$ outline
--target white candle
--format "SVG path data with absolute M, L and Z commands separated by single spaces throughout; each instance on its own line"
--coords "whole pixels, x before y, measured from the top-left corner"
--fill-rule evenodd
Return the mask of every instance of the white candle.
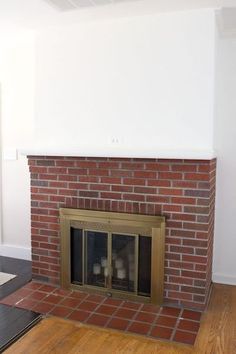
M 95 263 L 93 266 L 93 274 L 96 275 L 100 274 L 101 272 L 101 265 L 99 263 Z
M 118 258 L 115 260 L 115 268 L 118 269 L 123 268 L 123 262 L 124 264 L 123 259 L 119 258 Z
M 107 277 L 109 273 L 108 268 L 109 267 L 105 267 L 104 270 L 104 276 Z
M 121 269 L 117 269 L 117 278 L 120 279 L 125 279 L 126 277 L 126 272 L 125 268 L 119 268 Z
M 106 257 L 102 257 L 101 260 L 101 266 L 103 267 L 107 267 L 107 258 Z

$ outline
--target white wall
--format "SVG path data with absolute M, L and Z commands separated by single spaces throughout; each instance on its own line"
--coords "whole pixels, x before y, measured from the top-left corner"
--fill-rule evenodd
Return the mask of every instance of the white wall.
M 214 12 L 210 10 L 201 10 L 140 17 L 133 17 L 46 30 L 39 33 L 36 40 L 36 135 L 39 146 L 64 147 L 78 148 L 85 145 L 93 146 L 95 152 L 98 147 L 106 154 L 110 154 L 112 138 L 118 138 L 118 145 L 128 153 L 132 151 L 150 151 L 157 155 L 163 149 L 174 150 L 211 151 L 213 142 L 213 113 L 214 55 Z
M 3 243 L 0 248 L 0 254 L 4 254 L 26 258 L 30 257 L 30 215 L 29 176 L 26 158 L 21 156 L 14 161 L 15 148 L 38 145 L 43 147 L 50 146 L 61 150 L 88 144 L 97 149 L 102 146 L 108 155 L 112 148 L 111 140 L 114 136 L 120 140 L 119 146 L 125 153 L 145 151 L 158 155 L 163 149 L 185 151 L 193 150 L 200 157 L 202 151 L 211 151 L 213 147 L 213 103 L 214 81 L 214 10 L 202 10 L 158 15 L 134 17 L 53 28 L 38 32 L 36 43 L 31 33 L 19 34 L 0 48 L 0 80 L 2 84 L 2 115 L 4 160 L 3 165 Z M 13 160 L 9 160 L 12 154 Z
M 30 194 L 29 173 L 26 158 L 21 156 L 17 156 L 17 149 L 21 146 L 25 146 L 32 144 L 33 138 L 34 100 L 34 54 L 34 34 L 22 32 L 6 37 L 0 43 L 0 79 L 1 83 L 2 143 L 3 154 L 2 171 L 2 243 L 0 246 L 0 255 L 15 256 L 21 258 L 30 258 Z
M 236 138 L 236 102 L 235 98 L 236 88 L 236 36 L 227 38 L 220 36 L 217 42 L 216 63 L 216 109 L 215 114 L 216 118 L 215 123 L 215 146 L 217 154 L 217 193 L 216 216 L 215 239 L 213 278 L 216 282 L 236 285 L 236 230 L 235 226 L 236 210 Z

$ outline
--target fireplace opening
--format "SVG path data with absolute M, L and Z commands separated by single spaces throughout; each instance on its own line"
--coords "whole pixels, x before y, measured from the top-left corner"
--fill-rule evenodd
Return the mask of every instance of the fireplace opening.
M 115 290 L 124 291 L 144 296 L 151 296 L 151 237 L 146 237 L 139 235 L 128 235 L 71 228 L 70 236 L 71 240 L 70 254 L 71 262 L 71 284 L 88 285 L 107 288 L 109 290 Z
M 61 284 L 64 288 L 68 288 L 92 291 L 128 299 L 159 304 L 163 303 L 164 252 L 165 217 L 96 211 L 64 208 L 60 210 L 61 234 Z

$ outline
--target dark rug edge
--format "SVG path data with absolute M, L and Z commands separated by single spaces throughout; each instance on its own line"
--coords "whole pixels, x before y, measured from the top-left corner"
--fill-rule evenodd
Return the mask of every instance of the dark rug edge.
M 14 343 L 26 333 L 39 322 L 42 320 L 43 316 L 42 314 L 36 313 L 34 314 L 38 315 L 24 328 L 18 333 L 14 336 L 6 343 L 0 348 L 0 353 L 2 353 L 9 347 Z

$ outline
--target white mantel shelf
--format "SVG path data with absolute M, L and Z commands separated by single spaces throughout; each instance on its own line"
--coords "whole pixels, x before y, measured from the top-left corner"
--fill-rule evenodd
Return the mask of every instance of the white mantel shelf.
M 102 148 L 80 147 L 75 149 L 59 148 L 26 148 L 18 150 L 20 154 L 27 156 L 52 156 L 75 157 L 96 157 L 119 158 L 130 158 L 171 159 L 185 159 L 208 160 L 216 158 L 216 153 L 212 150 L 174 150 L 152 149 L 154 150 L 142 148 L 133 150 L 115 147 L 109 148 Z

